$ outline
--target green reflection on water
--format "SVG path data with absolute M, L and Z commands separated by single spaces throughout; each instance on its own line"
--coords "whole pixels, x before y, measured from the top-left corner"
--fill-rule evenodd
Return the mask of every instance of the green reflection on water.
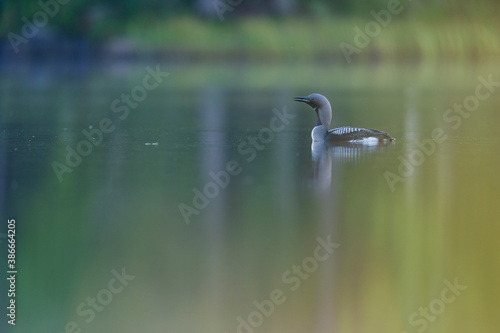
M 269 300 L 272 290 L 280 288 L 287 300 L 262 321 L 259 332 L 346 331 L 416 332 L 423 324 L 410 325 L 410 316 L 440 297 L 446 281 L 456 279 L 469 287 L 429 323 L 426 332 L 493 332 L 499 323 L 494 311 L 499 295 L 498 244 L 498 161 L 499 94 L 495 92 L 455 130 L 443 118 L 443 112 L 473 93 L 480 75 L 500 78 L 490 67 L 377 66 L 371 67 L 260 67 L 188 67 L 163 65 L 172 74 L 122 121 L 111 110 L 112 101 L 142 81 L 145 65 L 122 71 L 96 68 L 80 80 L 48 77 L 41 86 L 21 76 L 2 77 L 3 160 L 8 162 L 7 213 L 16 218 L 19 226 L 19 331 L 62 331 L 67 321 L 75 321 L 83 331 L 173 331 L 236 332 L 239 315 L 246 320 L 256 309 L 253 301 Z M 334 110 L 333 124 L 375 128 L 389 132 L 398 139 L 395 145 L 380 147 L 333 147 L 313 157 L 309 133 L 315 122 L 313 113 L 291 102 L 294 96 L 319 91 L 331 99 Z M 50 165 L 54 160 L 64 163 L 67 145 L 74 147 L 84 138 L 80 130 L 96 128 L 103 117 L 109 117 L 117 127 L 59 183 Z M 242 170 L 186 225 L 178 209 L 180 203 L 192 205 L 193 188 L 201 190 L 231 159 L 238 162 Z M 112 270 L 124 268 L 136 278 L 88 323 L 76 313 L 77 306 L 108 286 Z M 237 150 L 240 144 L 269 125 L 275 107 L 297 116 L 250 161 Z M 295 291 L 282 275 L 314 254 L 317 238 L 329 236 L 342 245 L 303 280 Z M 408 160 L 422 141 L 431 139 L 433 128 L 442 128 L 448 140 L 435 144 L 434 151 L 392 190 L 383 175 L 387 172 L 398 174 L 402 159 Z

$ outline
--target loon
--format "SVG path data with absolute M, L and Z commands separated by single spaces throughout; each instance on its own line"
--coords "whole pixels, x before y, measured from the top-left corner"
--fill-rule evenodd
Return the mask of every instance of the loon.
M 315 142 L 369 142 L 374 143 L 395 141 L 395 139 L 385 132 L 373 129 L 368 129 L 346 126 L 328 130 L 332 117 L 332 110 L 328 99 L 321 94 L 313 93 L 306 97 L 295 97 L 294 101 L 306 103 L 313 108 L 317 115 L 317 124 L 313 129 L 311 133 L 312 140 Z

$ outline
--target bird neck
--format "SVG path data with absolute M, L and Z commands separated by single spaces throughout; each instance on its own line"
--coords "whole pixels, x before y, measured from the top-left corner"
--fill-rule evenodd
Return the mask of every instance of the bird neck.
M 329 105 L 325 105 L 321 107 L 316 107 L 314 110 L 316 111 L 317 117 L 317 126 L 322 126 L 320 125 L 326 126 L 327 130 L 329 127 L 331 122 L 332 114 L 331 108 Z
M 314 108 L 315 113 L 316 111 L 317 117 L 317 122 L 316 126 L 320 126 L 322 125 L 322 121 L 321 120 L 318 112 L 318 108 L 316 108 L 318 107 Z

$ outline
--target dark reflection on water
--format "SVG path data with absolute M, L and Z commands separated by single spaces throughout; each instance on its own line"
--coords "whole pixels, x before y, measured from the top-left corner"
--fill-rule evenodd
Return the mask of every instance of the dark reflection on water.
M 324 93 L 334 102 L 334 124 L 379 128 L 394 135 L 398 142 L 383 147 L 351 144 L 331 146 L 311 144 L 310 131 L 315 122 L 314 115 L 294 105 L 292 98 L 307 90 L 283 83 L 245 86 L 241 79 L 258 73 L 286 76 L 289 68 L 277 73 L 252 67 L 240 69 L 242 76 L 213 84 L 185 83 L 176 71 L 123 120 L 109 108 L 113 100 L 142 81 L 145 67 L 91 68 L 85 76 L 52 78 L 47 84 L 32 83 L 29 76 L 8 73 L 0 78 L 2 111 L 1 146 L 4 214 L 19 220 L 20 284 L 20 331 L 62 331 L 67 321 L 75 321 L 83 331 L 214 332 L 236 332 L 241 321 L 258 323 L 257 332 L 385 332 L 418 331 L 408 320 L 413 313 L 439 297 L 445 279 L 466 284 L 468 288 L 426 327 L 428 332 L 465 332 L 483 323 L 483 332 L 499 325 L 494 306 L 499 295 L 498 244 L 498 156 L 499 94 L 481 102 L 480 108 L 467 119 L 459 130 L 452 130 L 442 117 L 444 111 L 474 92 L 476 73 L 468 67 L 460 73 L 472 81 L 441 81 L 439 93 L 425 87 L 429 82 L 418 68 L 346 71 L 343 76 L 331 75 L 330 91 L 320 91 L 321 87 L 307 88 Z M 50 163 L 65 161 L 67 146 L 74 147 L 84 138 L 81 131 L 95 125 L 108 116 L 117 127 L 59 183 Z M 136 278 L 88 324 L 76 311 L 77 306 L 106 287 L 112 270 L 124 268 Z M 401 164 L 431 136 L 433 128 L 441 128 L 449 136 L 406 175 L 400 173 Z M 294 115 L 283 128 L 272 132 L 272 139 L 253 145 L 250 139 L 267 134 L 276 112 Z M 340 244 L 326 260 L 312 264 L 319 238 Z M 271 299 L 272 290 L 280 290 L 285 299 L 267 317 L 255 304 Z M 183 203 L 196 210 L 187 225 L 178 206 Z M 238 174 L 224 177 L 230 161 L 236 161 L 241 170 Z M 220 69 L 192 68 L 178 70 L 221 75 Z M 392 189 L 386 180 L 387 171 L 400 177 Z M 198 190 L 206 197 L 197 208 L 193 201 Z M 365 76 L 374 82 L 374 88 L 366 89 Z M 213 182 L 212 191 L 206 196 L 204 187 Z M 397 81 L 398 72 L 409 73 Z M 226 69 L 229 79 L 235 69 Z

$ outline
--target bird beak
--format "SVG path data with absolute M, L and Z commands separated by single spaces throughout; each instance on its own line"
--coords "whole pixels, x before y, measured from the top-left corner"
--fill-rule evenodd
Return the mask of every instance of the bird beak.
M 295 96 L 294 101 L 299 102 L 310 103 L 310 99 L 309 99 L 306 97 L 296 97 Z

